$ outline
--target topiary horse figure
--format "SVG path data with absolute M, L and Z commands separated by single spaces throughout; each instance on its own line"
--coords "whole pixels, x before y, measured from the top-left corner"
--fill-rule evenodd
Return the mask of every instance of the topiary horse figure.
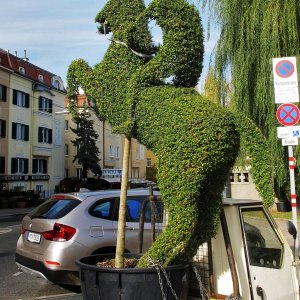
M 155 0 L 146 8 L 142 0 L 109 0 L 96 17 L 96 21 L 100 23 L 99 32 L 105 33 L 113 32 L 112 42 L 102 61 L 93 68 L 82 60 L 73 61 L 69 68 L 68 77 L 69 96 L 73 97 L 79 85 L 83 88 L 88 98 L 96 102 L 96 108 L 99 116 L 111 123 L 115 131 L 136 139 L 155 153 L 158 159 L 158 183 L 168 214 L 168 226 L 140 261 L 139 266 L 150 266 L 149 258 L 159 261 L 166 266 L 191 259 L 200 244 L 206 241 L 214 235 L 217 228 L 223 190 L 230 169 L 233 165 L 239 149 L 240 137 L 235 125 L 236 120 L 230 112 L 199 95 L 194 88 L 199 78 L 202 69 L 203 51 L 203 34 L 199 13 L 194 6 L 183 0 Z M 154 19 L 163 31 L 163 46 L 154 47 L 148 28 L 148 19 Z

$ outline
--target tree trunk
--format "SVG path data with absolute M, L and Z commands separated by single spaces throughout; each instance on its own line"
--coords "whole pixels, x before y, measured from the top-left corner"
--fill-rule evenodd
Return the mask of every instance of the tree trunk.
M 131 143 L 131 138 L 126 136 L 124 142 L 123 161 L 122 178 L 121 187 L 120 202 L 118 222 L 117 244 L 116 248 L 115 267 L 118 268 L 124 268 L 124 259 L 125 241 L 125 237 L 126 215 L 126 202 L 127 198 L 128 180 L 129 162 Z

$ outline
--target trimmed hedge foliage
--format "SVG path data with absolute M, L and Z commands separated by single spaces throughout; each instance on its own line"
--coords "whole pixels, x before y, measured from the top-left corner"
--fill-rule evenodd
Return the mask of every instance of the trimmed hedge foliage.
M 158 182 L 164 203 L 169 213 L 168 224 L 167 228 L 154 244 L 148 252 L 149 257 L 163 261 L 166 265 L 181 261 L 185 261 L 194 255 L 199 245 L 209 239 L 215 234 L 218 223 L 218 219 L 221 206 L 222 194 L 229 171 L 233 164 L 239 147 L 239 137 L 235 129 L 233 116 L 224 109 L 197 95 L 193 90 L 186 88 L 162 87 L 154 87 L 143 90 L 136 113 L 137 135 L 139 141 L 154 151 L 158 158 Z M 142 266 L 147 265 L 147 257 L 144 257 L 138 265 Z
M 88 98 L 96 102 L 96 108 L 100 118 L 108 120 L 113 127 L 114 131 L 135 138 L 154 152 L 158 158 L 158 182 L 169 216 L 167 228 L 140 261 L 139 266 L 149 266 L 148 255 L 166 265 L 188 260 L 194 255 L 199 245 L 213 236 L 216 232 L 221 204 L 221 195 L 230 169 L 233 165 L 239 149 L 239 134 L 235 127 L 236 118 L 225 109 L 212 103 L 198 94 L 194 88 L 202 71 L 203 51 L 203 32 L 199 13 L 194 6 L 183 0 L 154 0 L 146 10 L 142 0 L 109 0 L 97 16 L 96 21 L 100 23 L 99 33 L 113 32 L 112 42 L 102 62 L 91 69 L 84 60 L 76 60 L 70 65 L 68 75 L 69 97 L 74 99 L 79 85 L 83 88 Z M 163 45 L 159 47 L 153 45 L 147 22 L 153 18 L 163 31 Z
M 274 176 L 272 173 L 272 156 L 270 150 L 270 146 L 260 130 L 251 119 L 240 113 L 236 112 L 234 115 L 236 119 L 237 128 L 240 134 L 241 143 L 241 147 L 240 151 L 243 151 L 243 157 L 249 156 L 251 160 L 251 164 L 250 173 L 258 191 L 265 205 L 268 207 L 272 206 L 274 203 L 274 182 L 273 180 Z

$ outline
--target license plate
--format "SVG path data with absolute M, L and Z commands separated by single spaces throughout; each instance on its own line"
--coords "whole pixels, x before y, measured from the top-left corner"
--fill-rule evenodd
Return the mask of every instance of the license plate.
M 28 232 L 27 240 L 30 242 L 35 243 L 40 243 L 41 238 L 41 234 L 32 232 Z

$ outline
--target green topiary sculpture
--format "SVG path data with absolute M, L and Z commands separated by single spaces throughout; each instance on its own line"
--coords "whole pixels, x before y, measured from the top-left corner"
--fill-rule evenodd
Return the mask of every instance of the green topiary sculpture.
M 110 122 L 116 132 L 124 134 L 128 138 L 133 137 L 153 151 L 158 156 L 158 182 L 164 202 L 169 214 L 168 227 L 139 262 L 139 266 L 149 266 L 148 256 L 167 265 L 189 260 L 195 253 L 199 245 L 213 236 L 216 232 L 221 204 L 221 195 L 230 169 L 233 165 L 239 149 L 240 136 L 235 126 L 236 118 L 229 112 L 199 95 L 194 88 L 202 71 L 203 51 L 203 34 L 199 13 L 194 6 L 183 0 L 155 0 L 146 8 L 142 0 L 109 0 L 95 19 L 100 24 L 99 33 L 113 32 L 112 42 L 102 61 L 93 68 L 89 67 L 83 60 L 74 61 L 69 68 L 68 77 L 69 97 L 73 98 L 79 85 L 83 88 L 88 98 L 96 101 L 96 108 L 100 117 Z M 163 31 L 163 45 L 158 48 L 152 44 L 147 22 L 153 18 Z

